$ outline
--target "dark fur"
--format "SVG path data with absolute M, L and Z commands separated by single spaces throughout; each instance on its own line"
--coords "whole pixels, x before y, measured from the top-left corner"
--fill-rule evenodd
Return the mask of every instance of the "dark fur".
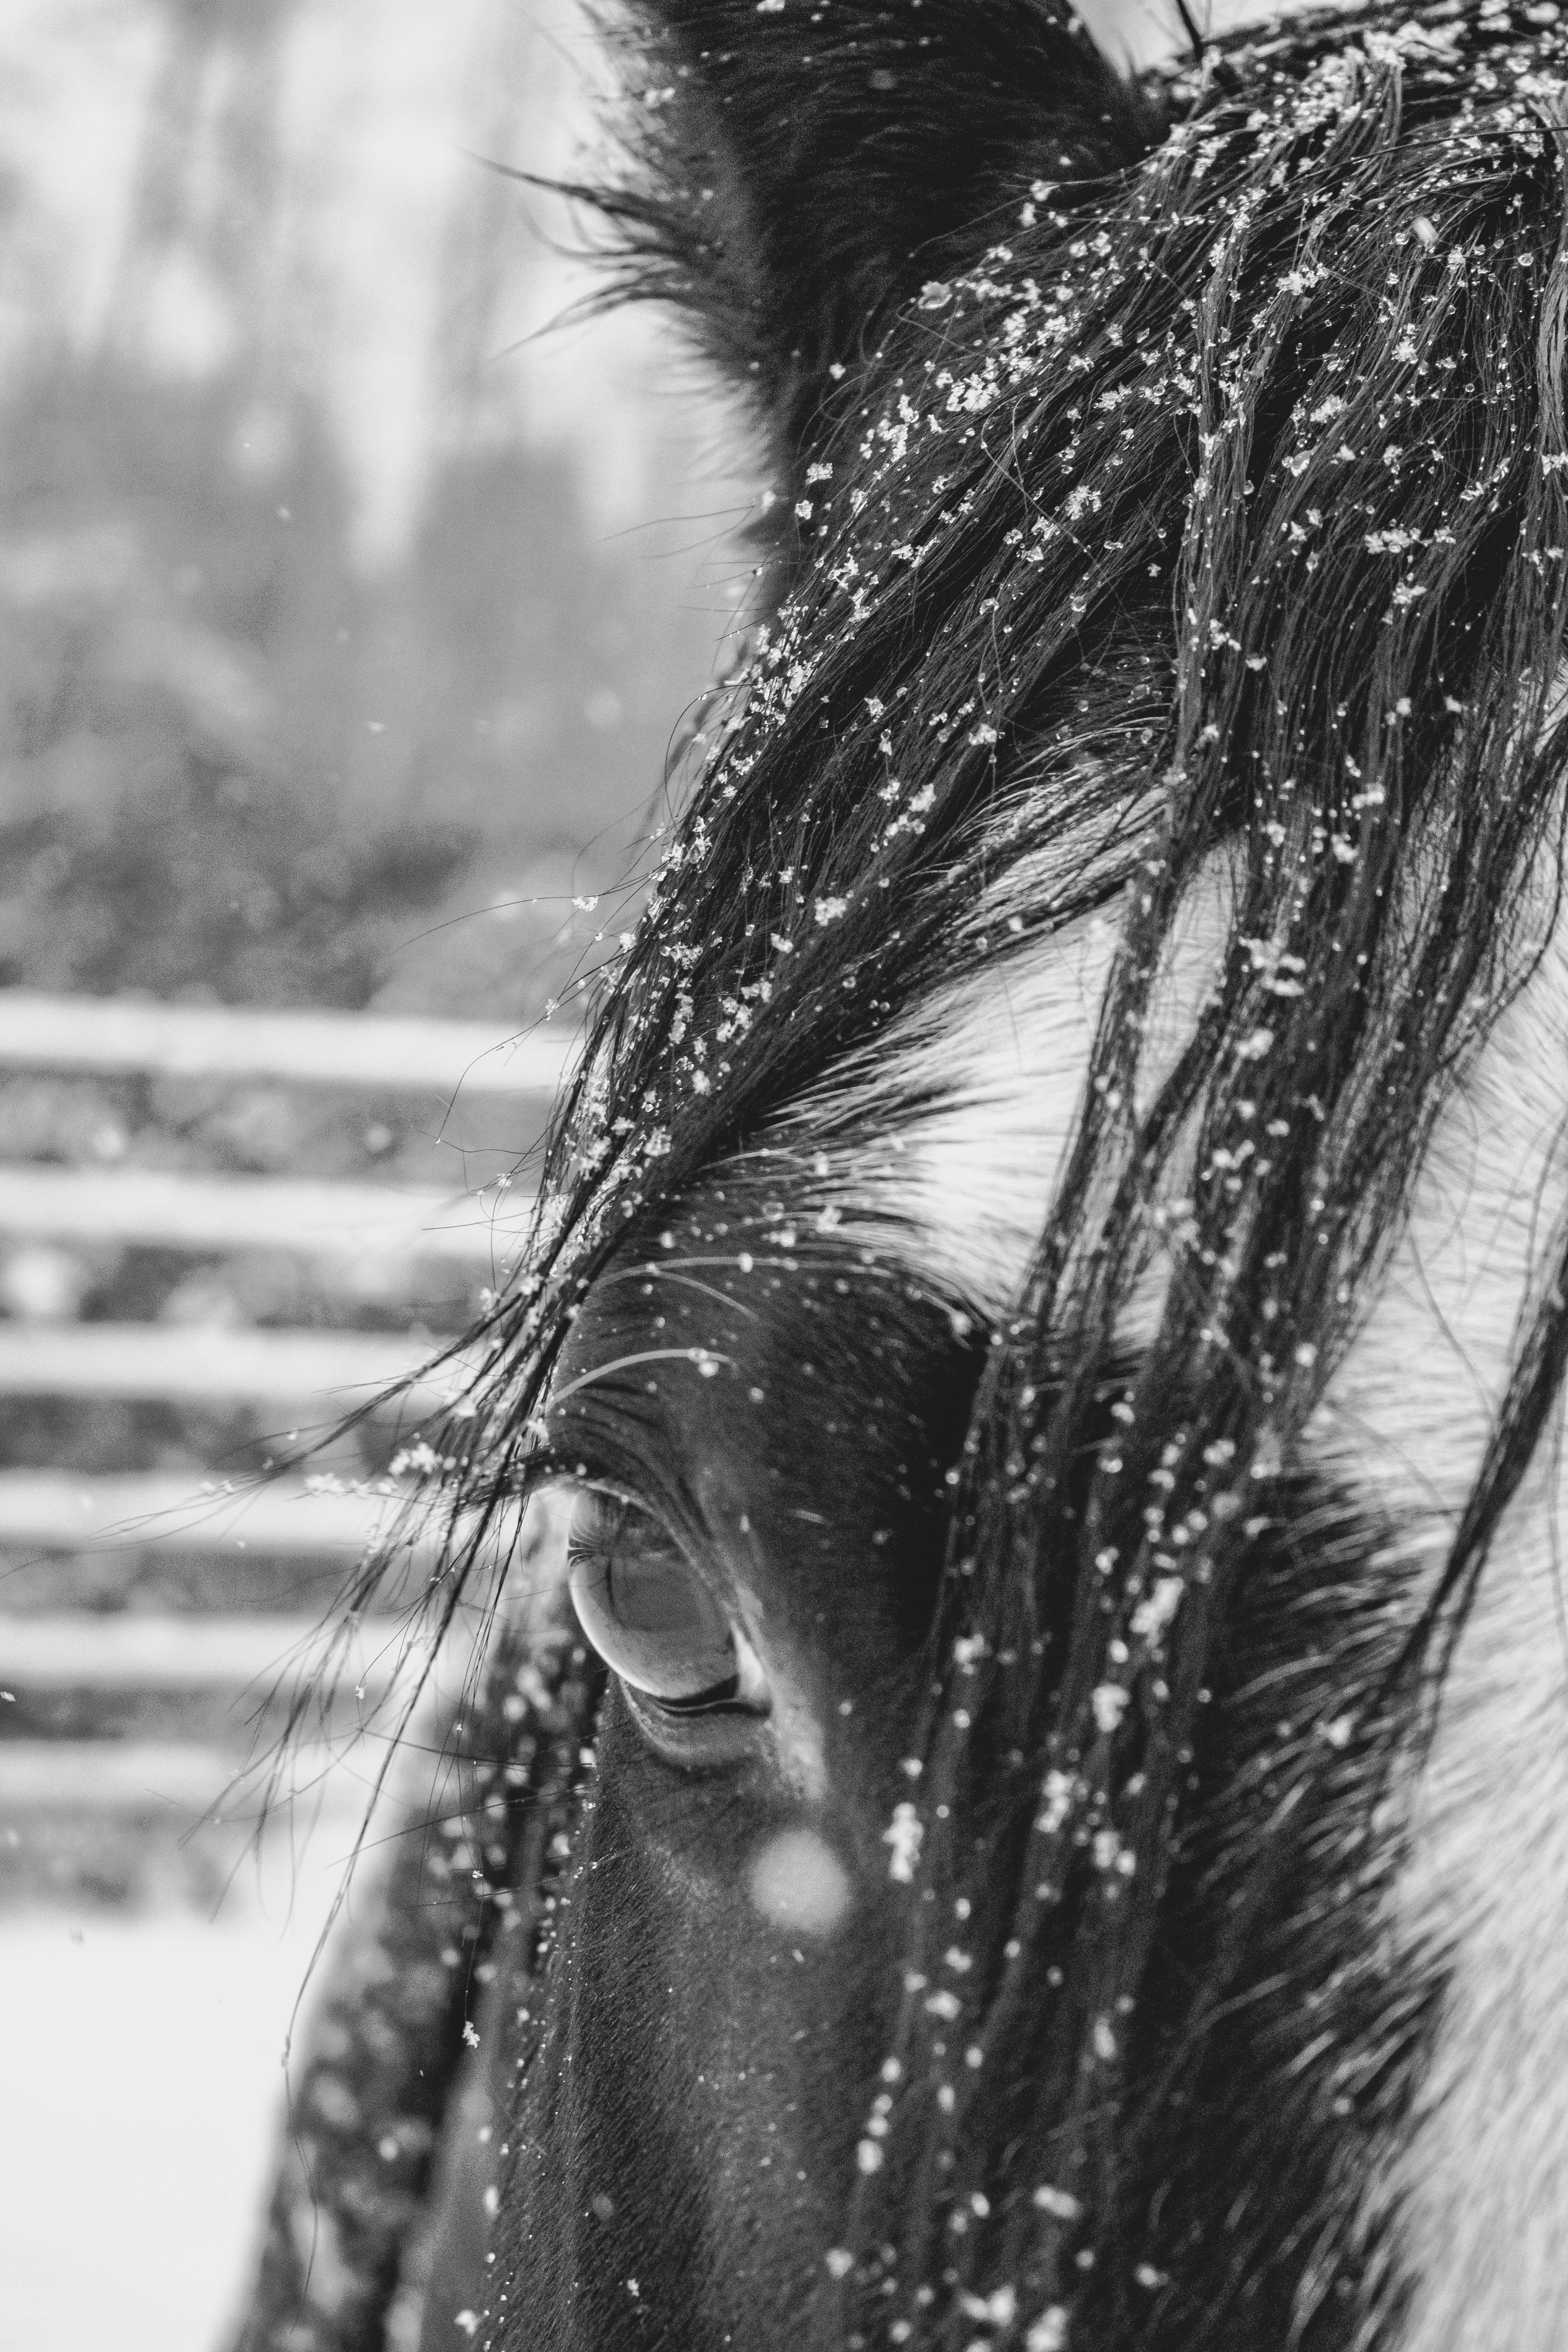
M 540 1475 L 538 1412 L 579 1306 L 758 1140 L 818 1134 L 802 1097 L 961 961 L 979 966 L 1125 893 L 1125 927 L 1070 1163 L 1026 1281 L 977 1382 L 923 1679 L 921 1870 L 854 2052 L 865 2098 L 885 2045 L 903 2069 L 881 2169 L 843 2173 L 832 2238 L 855 2259 L 831 2284 L 784 2231 L 777 2272 L 823 2352 L 875 2341 L 906 2318 L 920 2347 L 1016 2346 L 1037 2314 L 1059 2307 L 1071 2347 L 1338 2351 L 1391 2341 L 1408 2285 L 1376 2185 L 1405 2126 L 1443 1992 L 1443 1955 L 1390 1948 L 1377 1916 L 1402 1848 L 1398 1803 L 1492 1534 L 1562 1385 L 1564 1237 L 1519 1337 L 1518 1371 L 1463 1527 L 1435 1580 L 1356 1497 L 1315 1493 L 1300 1465 L 1300 1435 L 1387 1256 L 1438 1108 L 1529 963 L 1507 920 L 1522 875 L 1553 854 L 1564 756 L 1547 706 L 1568 623 L 1563 365 L 1568 322 L 1559 100 L 1528 76 L 1562 70 L 1563 42 L 1502 10 L 1428 12 L 1451 39 L 1392 41 L 1396 14 L 1240 44 L 1159 98 L 1120 90 L 1049 8 L 1015 0 L 807 7 L 659 10 L 638 177 L 605 199 L 637 287 L 683 302 L 704 342 L 760 391 L 809 513 L 779 558 L 780 599 L 690 796 L 551 1154 L 557 1221 L 541 1235 L 527 1294 L 497 1315 L 470 1486 L 499 1499 Z M 1235 929 L 1220 990 L 1152 1107 L 1134 1112 L 1144 1007 L 1178 902 L 1221 846 L 1235 877 Z M 676 2320 L 647 2333 L 573 2252 L 548 2206 L 529 2324 L 491 2310 L 497 2345 L 719 2344 L 711 2281 L 661 2280 Z M 549 1992 L 557 2024 L 526 2092 L 542 2179 L 586 2159 L 566 2133 L 568 2025 L 610 1958 L 581 1927 Z M 973 1958 L 957 2023 L 934 2029 L 922 1998 L 961 1899 Z M 1129 1367 L 1117 1318 L 1152 1256 L 1174 1270 L 1157 1340 Z M 605 2110 L 570 2109 L 596 2161 L 626 2127 L 625 2055 Z M 1011 371 L 1041 324 L 1040 288 L 1065 322 L 1048 358 Z M 1181 1581 L 1175 1614 L 1151 1631 L 1138 1613 L 1163 1576 Z M 1192 1154 L 1189 1205 L 1154 1212 Z M 595 1867 L 604 1813 L 584 1823 L 579 1870 Z M 662 2076 L 648 2111 L 674 2115 L 683 2094 Z
M 852 0 L 761 13 L 752 0 L 689 0 L 645 13 L 616 31 L 627 55 L 637 175 L 593 200 L 622 230 L 622 291 L 678 303 L 700 328 L 703 348 L 752 394 L 790 470 L 851 403 L 828 371 L 859 374 L 889 320 L 922 283 L 964 265 L 988 224 L 1005 228 L 1032 178 L 1089 178 L 1124 167 L 1146 148 L 1157 118 L 1138 92 L 1115 77 L 1078 23 L 1028 0 L 924 0 L 895 5 Z

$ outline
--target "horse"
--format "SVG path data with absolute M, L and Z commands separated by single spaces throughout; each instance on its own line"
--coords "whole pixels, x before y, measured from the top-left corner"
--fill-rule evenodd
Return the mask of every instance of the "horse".
M 540 1218 L 431 1473 L 451 1542 L 427 1605 L 493 1612 L 496 1656 L 461 1725 L 478 1793 L 446 1841 L 406 1840 L 354 1960 L 330 1975 L 246 2343 L 256 2351 L 377 2345 L 400 2277 L 403 2341 L 501 2351 L 1432 2352 L 1568 2341 L 1568 2287 L 1552 2220 L 1568 2178 L 1568 1679 L 1555 1481 L 1568 1339 L 1568 932 L 1563 904 L 1568 579 L 1568 36 L 1551 0 L 1450 0 L 1312 14 L 1204 44 L 1142 79 L 1117 72 L 1059 0 L 652 0 L 614 27 L 628 96 L 624 168 L 592 189 L 614 291 L 675 306 L 765 436 L 774 487 L 733 672 L 699 719 L 640 913 L 608 968 L 544 1164 Z

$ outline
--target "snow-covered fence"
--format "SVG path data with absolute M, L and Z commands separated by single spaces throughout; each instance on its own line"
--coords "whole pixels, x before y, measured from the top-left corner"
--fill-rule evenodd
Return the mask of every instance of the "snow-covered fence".
M 116 1475 L 79 1474 L 46 1461 L 0 1470 L 0 1550 L 9 1561 L 96 1564 L 95 1609 L 35 1607 L 0 1614 L 0 1823 L 88 1816 L 121 1824 L 190 1819 L 218 1797 L 244 1747 L 255 1706 L 317 1621 L 271 1605 L 236 1611 L 225 1591 L 224 1561 L 290 1562 L 319 1591 L 382 1535 L 397 1506 L 388 1495 L 301 1480 L 201 1479 L 149 1467 Z M 434 1270 L 493 1284 L 517 1256 L 531 1204 L 526 1187 L 501 1184 L 481 1192 L 127 1166 L 100 1168 L 0 1161 L 0 1244 L 145 1248 L 227 1258 L 263 1250 L 306 1262 L 313 1292 L 387 1303 Z M 521 1146 L 535 1138 L 570 1059 L 571 1040 L 539 1031 L 509 1040 L 498 1024 L 311 1012 L 271 1012 L 60 998 L 0 990 L 0 1071 L 256 1081 L 342 1093 L 521 1099 Z M 13 1318 L 0 1321 L 0 1397 L 32 1400 L 137 1400 L 214 1408 L 254 1402 L 303 1433 L 329 1428 L 397 1382 L 396 1413 L 412 1423 L 452 1393 L 456 1367 L 416 1378 L 441 1343 L 384 1331 Z M 385 1619 L 359 1632 L 340 1682 L 356 1704 L 385 1683 L 397 1642 Z M 186 1559 L 197 1582 L 185 1607 L 116 1608 L 148 1563 Z

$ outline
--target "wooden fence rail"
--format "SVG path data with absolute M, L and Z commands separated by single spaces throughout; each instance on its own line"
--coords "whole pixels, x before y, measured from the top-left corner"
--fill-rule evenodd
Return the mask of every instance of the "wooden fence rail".
M 479 1195 L 346 1182 L 213 1175 L 132 1169 L 111 1170 L 0 1164 L 0 1233 L 30 1238 L 167 1247 L 197 1253 L 274 1249 L 308 1256 L 429 1258 L 490 1272 L 513 1258 L 526 1229 L 532 1194 L 524 1187 L 498 1188 Z
M 235 1777 L 237 1759 L 234 1748 L 172 1739 L 146 1741 L 59 1740 L 0 1743 L 0 1820 L 83 1814 L 112 1822 L 116 1817 L 171 1822 L 183 1829 L 220 1801 Z
M 507 1037 L 490 1024 L 445 1019 L 230 1007 L 181 1006 L 121 999 L 87 999 L 0 989 L 0 1067 L 53 1071 L 268 1078 L 346 1090 L 553 1096 L 569 1065 L 574 1041 L 539 1029 Z
M 379 1539 L 400 1506 L 398 1496 L 309 1487 L 294 1477 L 262 1483 L 201 1481 L 190 1475 L 150 1473 L 94 1476 L 58 1469 L 0 1470 L 0 1549 L 9 1553 L 82 1553 L 100 1549 L 133 1555 L 141 1549 L 205 1556 L 241 1547 L 268 1558 L 303 1559 L 357 1558 Z
M 212 1612 L 177 1616 L 162 1613 L 72 1612 L 0 1616 L 0 1688 L 24 1685 L 29 1691 L 112 1690 L 196 1691 L 221 1688 L 259 1696 L 283 1682 L 319 1652 L 321 1628 L 320 1617 Z M 402 1620 L 360 1619 L 335 1679 L 379 1697 L 397 1672 L 402 1659 Z
M 415 1597 L 443 1529 L 409 1513 L 406 1491 L 307 1483 L 296 1472 L 253 1483 L 150 1471 L 89 1475 L 43 1466 L 0 1470 L 0 1565 L 26 1565 L 30 1606 L 0 1611 L 0 1839 L 28 1843 L 48 1885 L 55 1860 L 79 1853 L 110 1882 L 214 1807 L 233 1813 L 227 1791 L 258 1729 L 258 1707 L 308 1654 L 321 1621 L 300 1611 L 375 1546 L 395 1539 L 399 1562 L 385 1608 Z M 234 1257 L 266 1250 L 310 1262 L 311 1286 L 352 1297 L 441 1296 L 503 1279 L 527 1239 L 530 1189 L 501 1183 L 479 1194 L 205 1171 L 0 1163 L 0 1241 L 89 1251 L 101 1244 Z M 497 1024 L 174 1005 L 0 992 L 0 1070 L 268 1081 L 343 1093 L 505 1097 L 520 1104 L 515 1144 L 532 1144 L 575 1049 L 559 1032 L 502 1036 Z M 0 1319 L 0 1397 L 140 1401 L 221 1409 L 250 1403 L 314 1436 L 395 1385 L 393 1411 L 413 1425 L 449 1402 L 463 1380 L 459 1362 L 423 1374 L 439 1343 L 381 1331 L 83 1321 Z M 369 1789 L 384 1728 L 346 1765 L 338 1741 L 402 1678 L 400 1621 L 385 1615 L 358 1623 L 315 1748 L 301 1750 L 303 1785 L 327 1792 Z M 250 1554 L 243 1582 L 226 1589 L 226 1564 Z M 499 1550 L 518 1533 L 510 1514 L 491 1533 Z M 108 1605 L 144 1593 L 163 1596 L 148 1607 Z M 263 1605 L 241 1614 L 235 1602 L 253 1592 Z
M 310 1408 L 312 1422 L 329 1423 L 377 1400 L 380 1392 L 402 1382 L 389 1408 L 413 1422 L 440 1408 L 462 1385 L 457 1366 L 426 1381 L 415 1378 L 435 1352 L 430 1343 L 374 1333 L 172 1325 L 0 1323 L 0 1395 L 168 1401 L 191 1405 L 266 1402 Z

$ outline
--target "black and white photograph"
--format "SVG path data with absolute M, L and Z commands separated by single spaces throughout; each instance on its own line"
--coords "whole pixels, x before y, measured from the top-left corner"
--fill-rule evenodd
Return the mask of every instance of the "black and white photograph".
M 1549 0 L 8 0 L 0 37 L 0 2352 L 1568 2352 L 1568 15 Z

